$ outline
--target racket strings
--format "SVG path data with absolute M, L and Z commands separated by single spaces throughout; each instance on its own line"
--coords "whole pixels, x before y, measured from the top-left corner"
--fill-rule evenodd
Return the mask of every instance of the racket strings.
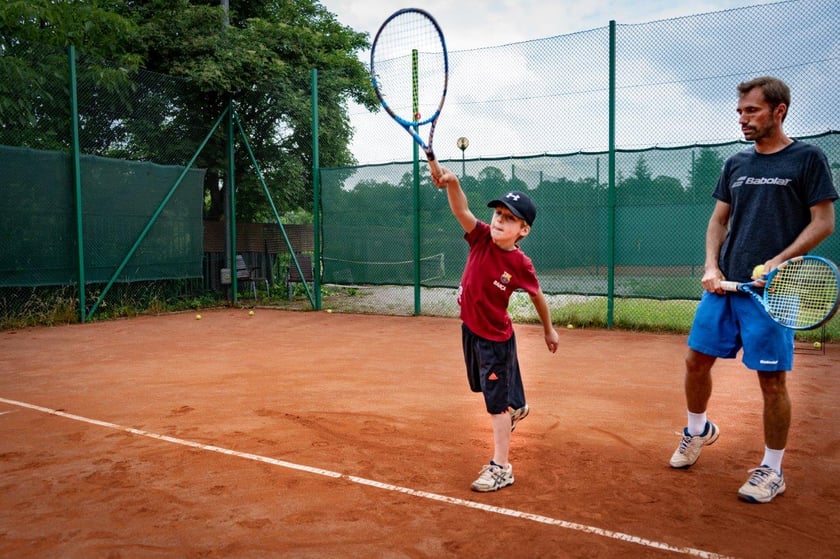
M 409 11 L 392 18 L 382 27 L 376 38 L 371 58 L 374 83 L 380 95 L 394 113 L 404 120 L 420 124 L 431 121 L 438 110 L 446 90 L 447 70 L 445 47 L 438 29 L 430 19 L 419 13 Z
M 780 268 L 765 287 L 765 298 L 769 311 L 785 325 L 796 328 L 801 328 L 820 323 L 834 311 L 838 296 L 838 280 L 836 271 L 829 265 L 817 260 L 803 260 L 791 262 Z

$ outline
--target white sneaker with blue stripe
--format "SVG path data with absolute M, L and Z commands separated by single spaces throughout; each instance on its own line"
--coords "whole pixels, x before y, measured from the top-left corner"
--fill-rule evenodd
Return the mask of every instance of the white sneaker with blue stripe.
M 784 476 L 769 466 L 763 465 L 750 471 L 751 476 L 743 486 L 738 490 L 738 497 L 742 500 L 752 503 L 767 503 L 773 500 L 777 495 L 781 495 L 786 489 Z

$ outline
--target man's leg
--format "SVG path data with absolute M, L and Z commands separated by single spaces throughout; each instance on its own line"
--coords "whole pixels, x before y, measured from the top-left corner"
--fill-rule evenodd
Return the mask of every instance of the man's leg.
M 698 459 L 703 446 L 711 445 L 717 440 L 719 433 L 717 426 L 706 419 L 706 411 L 712 392 L 712 383 L 711 370 L 716 358 L 690 349 L 685 359 L 686 369 L 684 384 L 686 402 L 688 413 L 688 424 L 684 431 L 679 445 L 671 457 L 670 464 L 672 468 L 686 468 L 692 466 Z
M 783 450 L 786 446 L 791 420 L 791 403 L 786 386 L 786 371 L 778 372 L 759 372 L 758 376 L 764 402 L 763 417 L 765 446 L 770 449 Z
M 758 376 L 764 402 L 763 413 L 765 452 L 760 466 L 751 470 L 751 476 L 739 490 L 738 495 L 740 499 L 753 503 L 768 503 L 786 490 L 786 486 L 781 465 L 791 421 L 791 404 L 786 385 L 786 371 L 777 372 L 759 372 Z
M 705 413 L 712 393 L 713 381 L 712 383 L 711 369 L 717 358 L 690 349 L 685 359 L 686 369 L 684 384 L 687 408 L 689 412 L 697 414 Z

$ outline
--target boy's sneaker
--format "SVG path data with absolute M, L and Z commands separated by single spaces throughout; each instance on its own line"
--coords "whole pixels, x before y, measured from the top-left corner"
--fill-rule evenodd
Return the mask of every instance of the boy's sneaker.
M 526 403 L 523 407 L 516 409 L 510 408 L 511 426 L 511 431 L 514 431 L 517 423 L 527 417 L 529 413 L 529 407 Z
M 670 466 L 673 468 L 687 468 L 694 464 L 698 459 L 703 446 L 711 445 L 719 438 L 719 429 L 714 423 L 707 421 L 703 434 L 693 436 L 689 434 L 687 428 L 684 429 L 682 439 L 678 447 L 670 459 Z
M 483 466 L 479 476 L 471 485 L 471 490 L 479 492 L 492 492 L 513 484 L 514 480 L 512 465 L 509 464 L 506 468 L 499 465 L 491 460 L 490 464 Z
M 738 490 L 738 497 L 742 500 L 752 503 L 769 503 L 775 496 L 783 494 L 786 488 L 783 474 L 779 474 L 773 468 L 763 465 L 750 471 L 751 475 L 747 482 Z

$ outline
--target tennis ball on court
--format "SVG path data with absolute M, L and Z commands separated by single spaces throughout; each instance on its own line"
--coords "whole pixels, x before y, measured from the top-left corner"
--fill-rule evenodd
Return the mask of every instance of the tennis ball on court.
M 570 323 L 566 325 L 568 329 L 573 329 L 574 327 L 574 325 Z
M 764 273 L 764 266 L 760 264 L 760 265 L 755 266 L 752 273 L 752 277 L 755 278 L 761 278 Z
M 196 320 L 201 320 L 202 317 L 201 314 L 196 314 Z
M 817 341 L 813 343 L 813 345 L 815 349 L 820 349 L 821 347 L 821 342 Z
M 332 313 L 333 312 L 332 309 L 326 309 L 327 314 L 328 313 Z
M 250 310 L 248 314 L 250 315 L 248 316 L 252 316 L 256 313 L 252 310 Z

